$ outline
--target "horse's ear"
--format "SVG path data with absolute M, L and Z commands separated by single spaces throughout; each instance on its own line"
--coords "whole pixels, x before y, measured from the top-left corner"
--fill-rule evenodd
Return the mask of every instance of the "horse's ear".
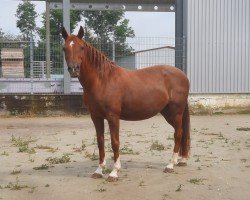
M 68 36 L 68 34 L 64 26 L 63 28 L 62 26 L 61 30 L 62 38 L 63 36 L 64 40 L 66 40 Z
M 84 35 L 84 30 L 82 26 L 81 25 L 77 36 L 79 39 L 82 39 Z

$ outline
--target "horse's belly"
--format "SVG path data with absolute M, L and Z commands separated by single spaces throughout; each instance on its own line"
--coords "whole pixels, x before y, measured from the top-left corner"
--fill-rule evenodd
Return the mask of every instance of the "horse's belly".
M 146 98 L 138 98 L 140 99 L 134 98 L 136 99 L 131 98 L 126 102 L 124 102 L 122 106 L 120 118 L 124 120 L 142 120 L 147 119 L 154 116 L 158 113 L 162 111 L 163 108 L 167 105 L 168 101 L 167 95 L 162 95 L 159 97 L 149 96 Z

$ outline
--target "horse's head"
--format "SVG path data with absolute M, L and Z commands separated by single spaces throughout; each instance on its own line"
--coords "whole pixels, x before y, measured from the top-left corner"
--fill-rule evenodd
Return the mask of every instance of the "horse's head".
M 68 35 L 68 34 L 65 28 L 63 27 L 61 31 L 63 37 L 65 41 L 64 47 L 63 48 L 68 68 L 69 74 L 70 72 L 71 77 L 79 77 L 80 75 L 80 69 L 83 59 L 83 54 L 84 48 L 82 39 L 84 34 L 84 30 L 82 26 L 80 28 L 77 36 L 73 35 Z

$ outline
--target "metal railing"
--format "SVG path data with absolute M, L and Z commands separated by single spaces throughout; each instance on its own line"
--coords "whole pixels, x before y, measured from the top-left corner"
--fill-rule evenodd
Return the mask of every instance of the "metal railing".
M 64 90 L 64 84 L 63 77 L 64 71 L 63 62 L 62 39 L 58 36 L 51 36 L 50 53 L 50 63 L 46 62 L 46 45 L 44 41 L 0 41 L 0 94 L 63 94 Z M 138 38 L 128 38 L 125 43 L 123 38 L 114 38 L 114 40 L 107 39 L 89 40 L 95 47 L 99 49 L 108 57 L 119 65 L 126 68 L 133 69 L 140 69 L 149 66 L 161 64 L 176 65 L 185 65 L 184 39 L 182 38 L 150 37 L 142 37 Z M 72 79 L 69 83 L 71 93 L 82 93 L 83 90 L 77 79 Z

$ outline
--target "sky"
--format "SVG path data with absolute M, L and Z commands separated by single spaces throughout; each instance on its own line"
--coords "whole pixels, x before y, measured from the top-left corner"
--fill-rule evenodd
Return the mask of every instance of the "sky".
M 157 12 L 126 12 L 124 17 L 130 20 L 129 24 L 135 32 L 136 37 L 174 37 L 175 31 L 175 18 L 174 13 L 161 12 L 155 13 Z M 19 34 L 20 32 L 16 25 L 16 19 L 15 15 L 17 7 L 17 5 L 21 2 L 17 0 L 0 0 L 0 27 L 4 33 L 9 33 L 15 35 Z M 41 15 L 45 10 L 45 2 L 33 2 L 36 6 L 36 10 L 39 15 L 36 20 L 37 27 L 42 27 L 41 19 Z M 78 30 L 76 30 L 72 33 L 74 33 Z

